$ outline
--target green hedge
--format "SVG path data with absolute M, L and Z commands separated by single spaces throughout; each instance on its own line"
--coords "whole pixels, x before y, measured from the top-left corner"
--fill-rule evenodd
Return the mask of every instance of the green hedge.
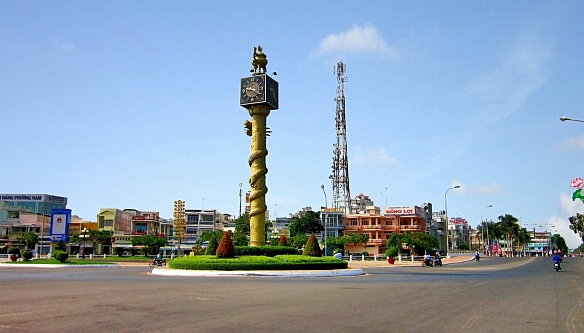
M 68 258 L 68 253 L 64 251 L 60 251 L 58 250 L 53 253 L 53 257 L 57 260 L 61 262 L 65 262 Z
M 235 256 L 263 256 L 274 257 L 280 255 L 297 255 L 298 251 L 295 247 L 289 246 L 235 246 Z
M 195 270 L 221 270 L 225 271 L 244 270 L 317 270 L 344 269 L 348 267 L 348 262 L 339 260 L 333 257 L 313 257 L 297 255 L 279 255 L 274 257 L 260 256 L 244 256 L 233 258 L 218 258 L 215 256 L 206 256 L 180 257 L 169 262 L 169 267 L 174 269 Z
M 11 255 L 15 255 L 19 256 L 21 251 L 18 247 L 10 247 L 7 252 L 7 253 Z
M 22 251 L 20 254 L 23 259 L 23 260 L 28 261 L 32 259 L 33 255 L 31 251 Z

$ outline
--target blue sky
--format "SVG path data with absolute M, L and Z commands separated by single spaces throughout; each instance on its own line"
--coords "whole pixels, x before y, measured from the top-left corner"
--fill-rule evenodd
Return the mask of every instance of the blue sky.
M 128 208 L 159 211 L 163 217 L 172 217 L 173 200 L 185 200 L 187 209 L 206 208 L 237 215 L 239 211 L 239 182 L 248 191 L 250 140 L 244 133 L 243 122 L 250 117 L 238 102 L 239 79 L 250 74 L 253 46 L 262 45 L 280 86 L 280 107 L 267 118 L 272 134 L 268 139 L 267 204 L 272 216 L 286 216 L 308 206 L 318 209 L 325 201 L 320 185 L 325 184 L 330 206 L 332 191 L 330 180 L 334 131 L 336 78 L 332 69 L 339 60 L 346 64 L 348 81 L 345 86 L 348 149 L 351 195 L 368 194 L 378 206 L 408 206 L 431 202 L 435 211 L 444 209 L 446 189 L 457 184 L 462 188 L 447 192 L 448 215 L 466 218 L 472 225 L 510 213 L 528 228 L 557 230 L 573 248 L 581 242 L 569 229 L 567 217 L 584 211 L 584 205 L 571 199 L 570 179 L 584 176 L 584 123 L 558 121 L 563 116 L 583 120 L 582 96 L 584 84 L 584 3 L 580 1 L 497 1 L 369 2 L 358 5 L 354 2 L 262 1 L 171 2 L 143 1 L 1 1 L 0 6 L 0 111 L 2 122 L 1 193 L 45 193 L 68 197 L 73 213 L 92 221 L 102 207 Z

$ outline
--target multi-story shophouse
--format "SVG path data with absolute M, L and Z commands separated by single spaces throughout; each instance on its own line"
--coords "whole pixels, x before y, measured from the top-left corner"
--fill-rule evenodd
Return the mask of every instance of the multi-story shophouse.
M 113 232 L 113 236 L 112 247 L 123 247 L 128 249 L 132 247 L 131 241 L 134 236 L 132 233 L 132 220 L 134 216 L 132 211 L 125 211 L 114 208 L 101 208 L 100 212 L 97 216 L 97 223 L 99 230 L 109 230 Z
M 435 238 L 439 240 L 440 245 L 440 249 L 445 252 L 447 251 L 447 236 L 446 215 L 444 210 L 436 212 L 432 212 L 432 224 L 436 226 L 436 235 L 432 234 Z
M 449 247 L 451 251 L 458 248 L 460 244 L 464 243 L 470 246 L 470 226 L 468 222 L 464 218 L 458 217 L 449 219 L 448 227 L 449 235 Z
M 0 239 L 0 246 L 7 246 L 8 233 L 23 231 L 34 231 L 39 237 L 39 243 L 37 246 L 37 251 L 41 249 L 41 253 L 48 253 L 50 246 L 49 236 L 50 216 L 53 209 L 67 209 L 67 198 L 53 195 L 43 194 L 0 194 L 0 230 L 1 234 Z M 26 218 L 21 217 L 26 214 Z
M 319 236 L 322 243 L 324 237 L 330 238 L 343 236 L 345 229 L 345 217 L 343 209 L 335 208 L 331 208 L 321 207 L 321 221 L 326 221 L 326 228 Z M 332 251 L 335 250 L 327 247 L 327 255 L 332 255 Z
M 419 232 L 425 232 L 426 228 L 426 214 L 422 207 L 417 206 L 399 207 L 386 207 L 383 215 L 379 207 L 373 206 L 368 206 L 364 214 L 350 214 L 345 217 L 345 237 L 351 233 L 359 234 L 366 233 L 369 237 L 369 241 L 365 244 L 347 244 L 346 250 L 350 252 L 366 252 L 376 254 L 383 254 L 386 249 L 386 244 L 391 234 L 396 233 Z
M 207 231 L 223 230 L 223 221 L 224 215 L 216 210 L 208 210 L 195 209 L 191 210 L 185 210 L 185 229 L 184 240 L 183 238 L 181 249 L 184 247 L 188 249 L 195 244 L 201 234 Z

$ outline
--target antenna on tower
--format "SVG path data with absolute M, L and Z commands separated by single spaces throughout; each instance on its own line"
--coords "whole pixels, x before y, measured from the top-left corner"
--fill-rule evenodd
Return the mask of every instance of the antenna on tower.
M 332 174 L 329 178 L 332 180 L 333 194 L 333 208 L 337 211 L 342 211 L 346 214 L 352 213 L 351 204 L 351 200 L 349 183 L 348 162 L 347 149 L 346 128 L 345 107 L 344 84 L 348 79 L 345 77 L 346 65 L 340 61 L 335 67 L 335 71 L 337 76 L 337 86 L 335 102 L 336 102 L 336 114 L 335 118 L 336 130 L 336 141 L 334 145 L 333 156 Z

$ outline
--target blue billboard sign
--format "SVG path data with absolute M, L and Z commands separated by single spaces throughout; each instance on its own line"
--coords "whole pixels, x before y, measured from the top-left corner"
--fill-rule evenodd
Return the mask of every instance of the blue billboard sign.
M 52 209 L 51 213 L 50 236 L 50 242 L 56 242 L 60 240 L 64 242 L 68 242 L 68 233 L 69 227 L 71 220 L 71 209 Z

